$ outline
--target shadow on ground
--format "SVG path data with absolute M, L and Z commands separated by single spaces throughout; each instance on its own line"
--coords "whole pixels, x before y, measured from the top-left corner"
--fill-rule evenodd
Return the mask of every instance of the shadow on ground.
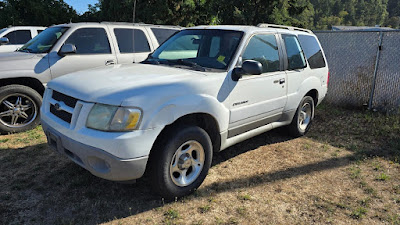
M 0 150 L 0 223 L 7 224 L 11 223 L 24 224 L 36 223 L 53 224 L 90 224 L 106 222 L 112 220 L 131 216 L 169 204 L 159 197 L 153 194 L 146 179 L 139 179 L 136 184 L 122 184 L 101 179 L 94 176 L 80 167 L 49 149 L 45 143 L 21 149 L 10 149 Z M 375 145 L 370 145 L 370 149 L 363 147 L 363 151 L 354 150 L 354 155 L 342 157 L 335 157 L 319 162 L 286 169 L 269 173 L 255 175 L 251 177 L 241 178 L 223 182 L 214 183 L 204 188 L 219 192 L 223 192 L 235 189 L 258 185 L 325 170 L 346 166 L 361 155 L 367 157 L 380 154 Z M 284 133 L 283 128 L 260 135 L 236 145 L 220 153 L 214 155 L 213 166 L 235 157 L 243 153 L 254 150 L 261 146 L 284 142 L 292 139 Z M 326 143 L 342 147 L 341 139 L 337 140 L 321 134 L 325 128 L 323 118 L 320 125 L 311 133 L 310 137 L 317 142 Z M 395 150 L 385 154 L 396 154 Z M 380 146 L 384 149 L 391 148 L 386 146 Z

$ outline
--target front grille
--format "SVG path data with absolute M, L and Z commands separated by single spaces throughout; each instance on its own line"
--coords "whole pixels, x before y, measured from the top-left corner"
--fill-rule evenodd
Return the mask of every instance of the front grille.
M 61 119 L 68 123 L 71 123 L 72 116 L 73 115 L 69 113 L 62 110 L 57 110 L 54 105 L 50 104 L 50 112 Z
M 61 93 L 53 90 L 52 98 L 55 100 L 64 102 L 65 104 L 66 105 L 72 108 L 74 108 L 78 100 L 74 98 Z

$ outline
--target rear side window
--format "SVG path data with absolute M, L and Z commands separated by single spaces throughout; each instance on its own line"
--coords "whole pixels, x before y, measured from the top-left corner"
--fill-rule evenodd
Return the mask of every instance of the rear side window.
M 82 28 L 75 31 L 67 40 L 64 44 L 71 44 L 75 45 L 77 50 L 76 54 L 110 54 L 111 50 L 108 38 L 106 32 L 103 28 Z
M 24 44 L 30 40 L 31 40 L 31 31 L 29 30 L 19 30 L 11 32 L 4 36 L 5 37 L 9 39 L 9 44 Z
M 262 73 L 278 71 L 280 70 L 280 63 L 277 43 L 276 38 L 274 34 L 263 34 L 261 35 L 256 35 L 252 37 L 247 46 L 242 56 L 242 61 L 248 60 L 252 60 L 259 61 L 262 65 Z
M 317 41 L 315 37 L 307 35 L 299 35 L 298 38 L 306 56 L 311 69 L 322 68 L 326 66 L 326 65 L 320 46 Z
M 288 65 L 290 70 L 305 68 L 307 64 L 306 63 L 304 55 L 302 49 L 298 40 L 296 36 L 292 35 L 287 35 L 283 34 L 282 37 L 284 41 L 285 44 L 288 61 Z
M 44 30 L 37 30 L 37 33 L 39 34 Z
M 161 44 L 166 41 L 169 37 L 176 33 L 178 30 L 173 29 L 155 28 L 151 28 L 151 29 L 154 34 L 156 38 L 159 43 L 160 44 Z
M 114 29 L 114 31 L 118 44 L 119 49 L 121 53 L 133 53 L 150 52 L 150 49 L 148 41 L 146 36 L 142 30 L 136 29 L 123 29 L 117 28 L 119 29 Z

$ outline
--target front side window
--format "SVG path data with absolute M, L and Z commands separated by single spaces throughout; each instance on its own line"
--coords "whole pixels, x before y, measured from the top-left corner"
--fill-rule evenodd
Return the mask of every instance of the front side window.
M 292 70 L 304 68 L 307 66 L 303 52 L 299 42 L 296 36 L 292 35 L 287 35 L 283 34 L 282 37 L 284 41 L 286 47 L 286 51 L 288 60 L 288 66 L 290 70 Z
M 262 65 L 262 73 L 278 71 L 280 70 L 280 64 L 278 48 L 276 38 L 274 34 L 259 34 L 261 35 L 256 35 L 251 38 L 242 56 L 242 61 L 249 60 L 254 60 L 260 62 Z
M 151 29 L 154 34 L 156 38 L 159 43 L 160 44 L 161 44 L 166 41 L 169 37 L 176 33 L 178 30 L 173 29 L 157 28 L 151 28 Z
M 203 69 L 209 69 L 226 70 L 232 59 L 243 36 L 243 32 L 239 31 L 221 30 L 212 29 L 206 30 L 195 30 L 190 29 L 188 30 L 184 30 L 176 34 L 170 38 L 159 47 L 145 63 L 157 62 L 158 63 L 169 64 L 173 66 L 176 64 L 182 64 L 193 67 L 203 67 Z
M 70 44 L 75 45 L 76 49 L 77 49 L 76 54 L 111 54 L 111 50 L 109 42 L 106 31 L 102 28 L 82 28 L 75 31 L 67 40 L 64 44 Z
M 63 34 L 70 28 L 66 27 L 56 26 L 58 27 L 51 27 L 45 30 L 36 36 L 31 40 L 18 50 L 19 51 L 23 52 L 38 53 L 46 53 L 50 51 L 50 50 L 53 46 L 63 35 Z
M 311 69 L 313 69 L 322 68 L 326 66 L 325 60 L 323 56 L 322 51 L 315 37 L 307 35 L 299 35 L 298 37 L 301 45 L 307 58 L 307 60 L 309 64 Z
M 132 53 L 151 52 L 150 47 L 146 36 L 142 30 L 136 29 L 123 29 L 117 28 L 119 29 L 114 29 L 114 31 L 118 44 L 119 49 L 121 53 Z
M 9 39 L 9 44 L 24 44 L 28 42 L 32 38 L 31 35 L 31 31 L 29 30 L 18 30 L 9 33 L 4 36 L 5 37 Z

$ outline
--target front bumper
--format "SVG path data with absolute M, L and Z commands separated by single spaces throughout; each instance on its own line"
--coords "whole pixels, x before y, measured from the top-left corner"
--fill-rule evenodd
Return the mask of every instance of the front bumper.
M 47 137 L 48 143 L 52 149 L 68 157 L 77 164 L 89 171 L 94 175 L 108 180 L 117 181 L 124 181 L 133 180 L 139 178 L 144 174 L 146 166 L 148 160 L 148 156 L 141 157 L 130 159 L 121 159 L 101 149 L 87 145 L 72 139 L 53 129 L 44 122 L 42 120 L 42 127 Z

